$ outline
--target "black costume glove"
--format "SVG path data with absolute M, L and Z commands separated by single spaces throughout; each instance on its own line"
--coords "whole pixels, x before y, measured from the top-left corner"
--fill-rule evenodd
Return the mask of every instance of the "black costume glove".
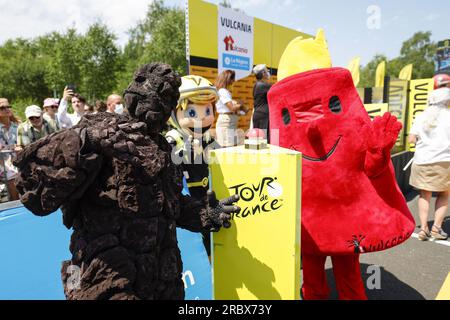
M 240 212 L 241 208 L 232 204 L 239 200 L 239 195 L 234 195 L 228 198 L 223 199 L 219 201 L 217 199 L 214 191 L 207 191 L 207 205 L 206 212 L 202 218 L 202 222 L 205 229 L 215 232 L 219 231 L 221 227 L 229 228 L 231 225 L 230 221 L 231 217 L 231 213 L 236 213 Z

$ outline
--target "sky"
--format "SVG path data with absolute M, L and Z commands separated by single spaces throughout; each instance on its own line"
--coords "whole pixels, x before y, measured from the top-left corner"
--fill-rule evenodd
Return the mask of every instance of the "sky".
M 412 0 L 343 0 L 230 0 L 232 7 L 240 9 L 248 15 L 313 35 L 320 26 L 325 30 L 334 66 L 346 66 L 353 57 L 360 56 L 363 66 L 377 53 L 385 54 L 389 59 L 399 55 L 402 43 L 418 31 L 431 31 L 433 42 L 450 38 L 450 0 L 430 0 L 426 1 Z M 117 43 L 122 46 L 127 42 L 128 36 L 127 31 L 136 25 L 139 20 L 144 19 L 148 4 L 153 0 L 0 0 L 0 44 L 8 39 L 17 37 L 32 38 L 55 30 L 63 32 L 69 27 L 75 27 L 81 32 L 85 31 L 89 25 L 99 20 L 105 23 L 118 37 Z M 185 0 L 165 0 L 166 5 L 184 8 Z M 218 4 L 220 0 L 208 0 L 207 2 Z

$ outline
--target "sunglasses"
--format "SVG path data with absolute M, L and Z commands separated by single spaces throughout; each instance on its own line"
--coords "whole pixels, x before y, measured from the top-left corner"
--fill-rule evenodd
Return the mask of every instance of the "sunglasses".
M 31 121 L 37 120 L 42 118 L 40 117 L 31 117 L 27 118 Z
M 47 106 L 46 108 L 54 109 L 58 109 L 58 106 L 56 105 L 52 106 Z
M 8 109 L 11 109 L 11 106 L 2 106 L 1 108 L 0 106 L 0 111 L 4 111 Z

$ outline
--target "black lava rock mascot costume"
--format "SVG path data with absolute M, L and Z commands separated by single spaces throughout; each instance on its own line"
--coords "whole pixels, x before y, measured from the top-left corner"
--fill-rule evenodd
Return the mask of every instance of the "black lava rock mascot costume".
M 160 132 L 176 106 L 179 96 L 180 77 L 167 65 L 155 63 L 142 66 L 136 73 L 124 96 L 129 116 L 104 113 L 85 116 L 76 127 L 47 136 L 31 145 L 18 155 L 16 164 L 20 169 L 17 187 L 24 205 L 36 215 L 45 216 L 61 207 L 65 226 L 74 230 L 71 239 L 70 248 L 72 259 L 63 263 L 62 278 L 67 299 L 184 299 L 184 285 L 181 278 L 182 264 L 176 236 L 176 226 L 196 232 L 214 229 L 223 225 L 228 226 L 229 213 L 240 208 L 231 205 L 237 197 L 218 202 L 211 193 L 206 203 L 181 195 L 182 185 L 182 171 L 170 159 L 171 148 Z

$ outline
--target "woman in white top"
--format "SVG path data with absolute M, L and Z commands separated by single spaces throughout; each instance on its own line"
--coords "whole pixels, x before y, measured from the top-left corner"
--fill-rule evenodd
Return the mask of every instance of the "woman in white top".
M 429 107 L 417 117 L 411 129 L 409 139 L 410 143 L 416 144 L 416 149 L 414 157 L 414 162 L 411 171 L 410 184 L 420 190 L 420 196 L 418 204 L 421 227 L 419 234 L 419 240 L 427 240 L 432 236 L 437 239 L 445 240 L 448 236 L 442 229 L 442 224 L 448 208 L 448 201 L 450 185 L 450 88 L 443 86 L 430 93 L 429 102 Z M 430 234 L 427 222 L 432 192 L 437 192 L 437 197 L 435 207 L 435 220 Z
M 216 125 L 216 141 L 223 147 L 230 147 L 239 144 L 237 132 L 237 129 L 239 117 L 239 113 L 243 106 L 233 100 L 230 90 L 232 85 L 235 81 L 235 72 L 231 70 L 224 70 L 218 77 L 215 83 L 215 85 L 218 90 L 219 99 L 216 104 L 216 109 L 219 116 Z
M 61 129 L 67 129 L 78 124 L 84 114 L 84 108 L 86 103 L 86 99 L 79 94 L 74 92 L 67 87 L 65 87 L 63 97 L 60 102 L 57 114 L 58 119 Z M 69 98 L 71 100 L 72 106 L 74 113 L 67 113 L 68 103 Z

